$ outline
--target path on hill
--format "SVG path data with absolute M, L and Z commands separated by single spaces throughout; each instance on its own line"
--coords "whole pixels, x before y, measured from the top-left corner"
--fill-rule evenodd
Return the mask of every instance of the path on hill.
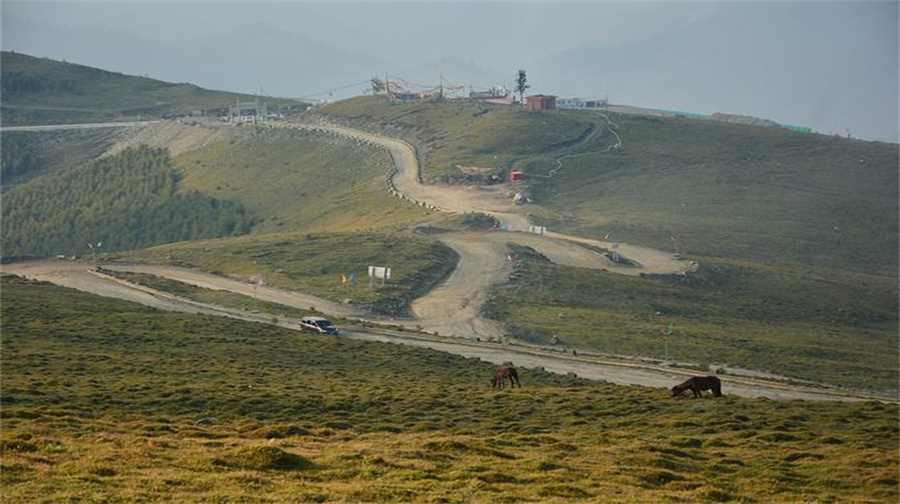
M 559 374 L 573 373 L 581 378 L 607 381 L 616 384 L 668 388 L 696 372 L 643 363 L 612 360 L 594 356 L 574 356 L 559 350 L 532 346 L 512 345 L 408 333 L 374 328 L 362 329 L 349 328 L 342 331 L 342 337 L 423 347 L 500 364 L 510 361 L 521 368 L 524 384 L 528 386 L 528 369 L 543 368 L 547 371 Z M 264 323 L 300 331 L 297 319 L 280 317 L 276 320 L 272 314 L 257 314 L 195 302 L 95 272 L 89 264 L 79 261 L 57 260 L 42 260 L 1 265 L 3 272 L 52 283 L 108 297 L 123 299 L 166 311 L 221 316 L 258 323 Z M 793 399 L 854 401 L 875 399 L 895 401 L 897 399 L 834 389 L 819 389 L 753 379 L 723 376 L 723 388 L 726 395 L 787 400 Z M 252 285 L 214 275 L 175 267 L 144 265 L 104 265 L 104 268 L 164 275 L 207 288 L 230 290 L 252 296 Z M 296 293 L 259 287 L 258 298 L 303 309 L 312 301 L 318 307 L 341 310 L 347 307 L 326 306 L 328 302 Z M 668 397 L 667 390 L 660 390 L 660 398 Z M 460 240 L 469 244 L 473 240 Z
M 80 129 L 112 128 L 135 127 L 145 127 L 158 121 L 131 121 L 129 122 L 86 123 L 72 124 L 37 125 L 25 126 L 4 126 L 0 127 L 0 133 L 5 132 L 49 131 Z
M 508 242 L 529 246 L 559 265 L 605 270 L 626 275 L 638 275 L 642 273 L 671 274 L 684 274 L 695 268 L 695 264 L 682 260 L 669 253 L 623 243 L 615 244 L 620 255 L 635 264 L 626 266 L 612 261 L 603 254 L 589 248 L 613 249 L 614 243 L 550 232 L 540 235 L 529 233 L 529 221 L 524 208 L 514 206 L 505 195 L 505 185 L 470 186 L 425 185 L 420 182 L 420 170 L 414 148 L 404 141 L 345 127 L 325 124 L 291 124 L 287 126 L 339 135 L 355 141 L 368 143 L 385 149 L 394 161 L 396 172 L 391 181 L 393 188 L 400 196 L 443 211 L 457 213 L 480 212 L 495 216 L 509 232 L 497 230 L 474 233 L 444 233 L 436 236 L 460 255 L 458 266 L 446 281 L 411 304 L 411 310 L 416 319 L 414 324 L 429 332 L 471 338 L 497 339 L 504 335 L 503 326 L 495 321 L 482 318 L 480 312 L 491 286 L 506 282 L 512 267 L 506 259 Z
M 527 207 L 516 207 L 506 196 L 506 186 L 501 184 L 486 186 L 469 186 L 427 185 L 420 182 L 420 171 L 414 148 L 404 141 L 345 127 L 323 124 L 312 125 L 300 124 L 291 124 L 287 126 L 335 134 L 384 148 L 391 156 L 397 168 L 397 173 L 393 178 L 393 184 L 398 193 L 414 201 L 421 202 L 446 212 L 456 213 L 479 212 L 494 216 L 512 232 L 492 231 L 504 237 L 498 239 L 510 242 L 526 244 L 546 256 L 545 250 L 554 239 L 572 241 L 611 250 L 615 244 L 621 256 L 637 264 L 637 266 L 625 266 L 614 263 L 597 253 L 588 261 L 571 260 L 562 264 L 580 267 L 603 269 L 616 273 L 636 276 L 642 273 L 683 274 L 695 270 L 695 265 L 670 253 L 650 248 L 549 232 L 535 241 L 534 234 L 528 233 L 530 224 L 526 213 Z M 554 260 L 567 261 L 560 254 Z

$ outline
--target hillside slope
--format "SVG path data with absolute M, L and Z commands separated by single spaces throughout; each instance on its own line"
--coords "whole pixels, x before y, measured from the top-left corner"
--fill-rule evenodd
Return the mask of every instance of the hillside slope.
M 31 255 L 48 256 L 57 254 L 76 255 L 87 253 L 86 243 L 103 243 L 103 251 L 122 250 L 175 241 L 244 234 L 249 231 L 255 220 L 239 203 L 218 199 L 195 192 L 177 193 L 179 175 L 172 167 L 167 151 L 142 146 L 59 173 L 36 179 L 5 192 L 2 202 L 3 229 L 2 234 L 3 256 Z
M 568 346 L 587 350 L 706 363 L 716 362 L 833 383 L 896 390 L 897 327 L 898 145 L 798 133 L 778 128 L 716 123 L 677 118 L 613 115 L 611 131 L 604 116 L 590 111 L 556 111 L 544 113 L 467 103 L 391 104 L 379 98 L 362 98 L 318 109 L 330 121 L 353 124 L 386 134 L 400 134 L 416 146 L 421 160 L 462 159 L 494 145 L 501 165 L 523 169 L 528 180 L 509 189 L 527 191 L 536 202 L 525 207 L 533 221 L 569 234 L 647 245 L 685 255 L 701 262 L 701 275 L 637 279 L 571 268 L 518 264 L 510 285 L 493 293 L 486 313 L 510 325 L 515 336 L 546 344 L 556 335 Z M 424 166 L 423 179 L 483 182 L 459 174 L 445 177 L 447 164 Z M 672 323 L 677 331 L 670 348 L 660 340 L 660 332 Z M 541 133 L 549 129 L 554 142 L 540 144 Z M 472 127 L 483 133 L 463 142 Z M 444 143 L 430 140 L 443 128 Z M 593 132 L 576 126 L 586 121 L 593 124 Z M 621 138 L 623 147 L 610 149 Z
M 748 399 L 731 396 L 704 399 L 671 398 L 668 390 L 615 386 L 520 368 L 522 388 L 494 390 L 488 384 L 494 365 L 423 349 L 297 333 L 265 325 L 164 312 L 54 286 L 4 277 L 0 291 L 4 334 L 2 342 L 3 460 L 0 475 L 5 498 L 24 503 L 67 500 L 133 502 L 236 502 L 265 500 L 275 502 L 579 502 L 615 499 L 622 502 L 830 501 L 897 501 L 897 406 L 870 402 L 850 403 Z
M 514 167 L 526 171 L 527 187 L 537 204 L 531 208 L 535 218 L 554 230 L 595 237 L 612 232 L 618 240 L 673 250 L 672 236 L 677 239 L 677 252 L 795 264 L 815 263 L 873 272 L 896 271 L 898 231 L 898 145 L 799 133 L 783 129 L 672 118 L 620 115 L 611 117 L 625 146 L 609 150 L 616 141 L 603 117 L 595 112 L 558 110 L 539 114 L 519 108 L 462 101 L 433 104 L 393 104 L 378 96 L 348 100 L 317 109 L 317 113 L 335 121 L 405 138 L 417 147 L 425 182 L 483 183 L 486 177 L 467 175 L 455 165 L 482 167 L 501 177 Z M 562 167 L 551 177 L 546 176 L 561 163 Z
M 249 101 L 259 98 L 251 95 L 209 90 L 187 83 L 170 83 L 143 77 L 130 76 L 90 67 L 3 51 L 0 55 L 0 89 L 3 126 L 18 125 L 109 121 L 132 117 L 151 118 L 175 115 L 190 115 L 192 110 L 230 106 L 236 100 Z M 306 107 L 293 100 L 262 98 L 271 105 Z
M 18 184 L 62 170 L 80 165 L 101 155 L 121 138 L 122 134 L 121 130 L 116 128 L 98 128 L 80 130 L 35 132 L 4 132 L 0 137 L 0 189 L 5 191 Z
M 413 224 L 428 218 L 419 206 L 389 195 L 385 179 L 391 159 L 383 152 L 330 136 L 286 129 L 261 129 L 250 135 L 245 134 L 228 142 L 219 142 L 175 157 L 174 164 L 184 174 L 182 189 L 197 191 L 219 198 L 239 201 L 263 220 L 253 229 L 256 234 L 298 231 L 341 231 L 390 228 L 402 224 Z

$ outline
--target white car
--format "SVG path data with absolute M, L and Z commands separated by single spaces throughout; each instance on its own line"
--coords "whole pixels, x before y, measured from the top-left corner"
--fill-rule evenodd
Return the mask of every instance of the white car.
M 304 317 L 300 322 L 302 329 L 325 334 L 339 335 L 339 330 L 330 320 L 319 317 L 311 316 L 309 317 Z

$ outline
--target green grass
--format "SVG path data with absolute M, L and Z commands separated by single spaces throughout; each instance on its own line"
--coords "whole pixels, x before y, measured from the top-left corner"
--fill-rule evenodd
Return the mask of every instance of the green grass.
M 501 171 L 515 165 L 529 175 L 528 188 L 537 204 L 529 208 L 536 218 L 556 231 L 599 237 L 611 232 L 613 239 L 676 251 L 684 254 L 787 264 L 825 266 L 897 276 L 898 209 L 898 145 L 792 132 L 784 129 L 675 118 L 612 115 L 625 146 L 602 154 L 615 140 L 606 130 L 606 120 L 594 112 L 560 110 L 536 114 L 516 107 L 482 105 L 469 102 L 449 102 L 434 104 L 391 104 L 380 98 L 366 97 L 338 102 L 317 111 L 335 120 L 405 137 L 415 145 L 424 161 L 423 178 L 434 179 L 455 172 L 455 164 L 482 164 Z M 539 178 L 557 166 L 556 160 L 572 153 L 554 178 Z M 586 131 L 602 132 L 580 143 Z
M 190 115 L 192 110 L 228 106 L 237 100 L 252 101 L 258 97 L 250 95 L 208 90 L 186 83 L 170 83 L 142 77 L 130 76 L 85 66 L 4 51 L 0 56 L 3 69 L 2 80 L 2 113 L 3 125 L 13 125 L 96 122 L 139 117 L 144 119 L 172 115 Z M 276 98 L 263 98 L 269 105 L 299 105 L 296 101 Z
M 587 236 L 602 236 L 610 232 L 615 240 L 642 244 L 695 256 L 709 256 L 803 267 L 808 266 L 825 267 L 896 277 L 898 230 L 898 145 L 798 133 L 782 129 L 724 124 L 690 120 L 615 116 L 625 147 L 613 152 L 565 159 L 557 176 L 530 183 L 535 199 L 549 215 L 544 221 L 551 229 Z M 557 164 L 549 158 L 537 158 L 523 164 L 526 172 L 544 173 Z M 606 145 L 603 140 L 580 146 L 575 152 L 591 152 Z
M 304 334 L 216 317 L 168 313 L 50 285 L 3 277 L 2 310 L 2 422 L 0 476 L 5 500 L 13 502 L 476 502 L 733 502 L 896 502 L 898 498 L 898 406 L 871 402 L 849 403 L 744 399 L 727 395 L 720 399 L 672 399 L 666 390 L 591 383 L 520 367 L 523 389 L 496 391 L 487 386 L 494 365 L 422 349 Z
M 724 364 L 838 385 L 896 391 L 898 354 L 895 287 L 888 279 L 841 272 L 838 278 L 831 272 L 798 273 L 788 268 L 759 269 L 739 263 L 713 260 L 704 262 L 700 272 L 690 277 L 670 276 L 639 278 L 555 265 L 527 249 L 517 249 L 522 260 L 510 284 L 496 290 L 486 307 L 487 315 L 514 323 L 520 338 L 546 344 L 555 333 L 569 347 L 628 355 L 665 357 L 665 341 L 659 332 L 673 322 L 676 333 L 669 338 L 669 357 L 680 361 Z
M 377 98 L 358 98 L 322 108 L 320 112 L 342 122 L 407 138 L 418 148 L 426 179 L 445 180 L 456 158 L 505 169 L 516 165 L 528 175 L 527 188 L 535 202 L 527 208 L 535 223 L 547 225 L 550 230 L 653 247 L 679 253 L 704 265 L 703 274 L 693 279 L 633 278 L 529 263 L 520 279 L 487 306 L 489 315 L 511 324 L 520 337 L 546 342 L 555 333 L 572 344 L 587 349 L 662 357 L 664 353 L 657 330 L 673 320 L 682 332 L 670 346 L 677 359 L 721 362 L 844 385 L 896 390 L 898 307 L 898 145 L 792 132 L 784 129 L 675 118 L 613 115 L 624 147 L 605 152 L 615 141 L 608 132 L 585 138 L 586 125 L 604 133 L 607 121 L 594 111 L 531 112 L 510 107 L 457 103 L 393 105 Z M 568 155 L 554 178 L 538 177 L 557 167 L 557 160 Z M 478 156 L 483 153 L 498 156 L 496 166 Z
M 381 97 L 360 97 L 334 103 L 321 108 L 317 112 L 339 122 L 379 131 L 406 139 L 416 146 L 422 167 L 422 178 L 427 181 L 482 181 L 484 176 L 467 177 L 458 169 L 457 165 L 487 168 L 486 176 L 495 175 L 503 178 L 517 159 L 563 148 L 593 130 L 593 121 L 589 118 L 572 115 L 544 114 L 531 113 L 520 108 L 463 101 L 423 104 L 391 104 Z
M 385 179 L 391 159 L 383 152 L 325 135 L 287 130 L 258 130 L 250 138 L 220 143 L 176 157 L 175 164 L 184 175 L 181 186 L 184 191 L 195 190 L 215 197 L 238 201 L 264 220 L 253 229 L 256 234 L 295 231 L 344 231 L 374 228 L 389 228 L 426 219 L 430 213 L 410 202 L 389 195 Z
M 433 287 L 451 272 L 457 261 L 457 254 L 440 242 L 406 233 L 317 233 L 313 234 L 285 234 L 239 237 L 230 239 L 188 242 L 160 246 L 116 256 L 131 261 L 185 266 L 242 279 L 262 275 L 274 287 L 305 292 L 336 301 L 350 302 L 385 314 L 404 315 L 411 301 Z M 367 274 L 369 265 L 392 267 L 392 278 L 384 287 L 370 286 Z M 349 285 L 342 284 L 342 274 L 356 273 L 357 281 Z

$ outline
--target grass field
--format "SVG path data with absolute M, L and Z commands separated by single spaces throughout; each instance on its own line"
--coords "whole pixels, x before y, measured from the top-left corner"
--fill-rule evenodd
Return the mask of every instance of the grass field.
M 271 130 L 258 130 L 249 138 L 216 144 L 176 157 L 176 165 L 184 175 L 180 187 L 186 191 L 194 190 L 219 198 L 239 201 L 263 221 L 253 229 L 256 234 L 296 231 L 344 231 L 374 228 L 390 228 L 427 219 L 430 213 L 408 201 L 393 197 L 387 192 L 385 179 L 390 163 L 389 157 L 383 152 L 324 135 L 307 132 L 275 129 Z
M 0 470 L 4 502 L 586 502 L 896 502 L 898 498 L 898 410 L 895 404 L 756 400 L 736 398 L 672 399 L 665 390 L 592 383 L 520 368 L 523 389 L 491 390 L 487 383 L 493 365 L 421 349 L 294 333 L 277 328 L 205 316 L 173 314 L 62 288 L 4 277 L 2 287 L 2 422 Z
M 735 262 L 712 260 L 703 263 L 700 272 L 689 277 L 671 276 L 636 278 L 604 272 L 554 265 L 528 249 L 517 249 L 521 261 L 509 285 L 497 289 L 485 308 L 488 316 L 514 322 L 519 338 L 547 345 L 555 334 L 569 347 L 627 355 L 666 357 L 665 329 L 673 323 L 674 333 L 668 339 L 668 357 L 677 361 L 724 364 L 837 385 L 877 390 L 897 395 L 898 371 L 897 310 L 893 284 L 885 278 L 855 276 L 846 272 L 840 289 L 823 289 L 837 283 L 831 275 L 815 276 L 797 273 L 786 267 L 761 270 Z
M 368 129 L 376 129 L 386 134 L 403 138 L 416 146 L 422 167 L 422 176 L 424 181 L 457 182 L 468 180 L 482 181 L 491 175 L 504 176 L 517 159 L 560 149 L 573 143 L 594 130 L 593 118 L 568 115 L 528 113 L 520 108 L 463 101 L 426 104 L 410 104 L 390 103 L 382 97 L 361 97 L 342 101 L 320 108 L 316 112 L 339 122 Z M 467 177 L 456 165 L 487 169 L 484 175 Z
M 717 257 L 804 267 L 826 267 L 897 277 L 897 258 L 900 170 L 897 145 L 799 133 L 777 128 L 742 126 L 676 118 L 668 119 L 621 115 L 614 118 L 625 147 L 608 153 L 567 158 L 555 178 L 530 180 L 533 198 L 552 215 L 544 222 L 552 229 L 587 236 L 602 236 L 609 232 L 616 240 L 637 243 L 699 257 Z M 521 164 L 526 173 L 544 173 L 557 166 L 555 158 L 533 158 Z M 603 139 L 579 147 L 575 152 L 591 152 L 607 145 Z
M 750 126 L 677 118 L 612 115 L 623 148 L 607 150 L 615 142 L 602 115 L 587 111 L 531 112 L 510 107 L 458 103 L 393 105 L 375 98 L 359 98 L 321 109 L 336 120 L 403 136 L 415 144 L 426 163 L 425 178 L 438 179 L 450 172 L 451 160 L 492 149 L 498 153 L 498 168 L 516 166 L 526 173 L 528 190 L 536 203 L 527 207 L 533 221 L 555 231 L 644 245 L 680 254 L 703 264 L 702 274 L 692 278 L 631 278 L 530 262 L 515 283 L 498 291 L 485 313 L 512 325 L 517 336 L 546 343 L 554 333 L 574 347 L 618 353 L 664 357 L 658 331 L 673 321 L 679 334 L 670 341 L 672 356 L 680 360 L 724 363 L 850 386 L 896 391 L 898 352 L 898 230 L 900 171 L 897 145 L 799 133 L 779 128 Z M 545 177 L 560 161 L 562 166 L 553 177 Z M 584 137 L 587 123 L 598 133 Z M 473 127 L 479 133 L 464 141 Z
M 407 233 L 297 233 L 239 237 L 230 239 L 184 242 L 120 254 L 111 257 L 147 263 L 185 266 L 246 280 L 255 276 L 262 276 L 274 287 L 311 293 L 331 300 L 348 302 L 369 308 L 381 314 L 405 315 L 410 302 L 431 288 L 453 270 L 457 260 L 456 252 L 439 242 Z M 370 287 L 367 275 L 369 265 L 392 267 L 392 279 L 383 287 Z M 357 281 L 346 286 L 342 282 L 342 275 L 356 274 Z

